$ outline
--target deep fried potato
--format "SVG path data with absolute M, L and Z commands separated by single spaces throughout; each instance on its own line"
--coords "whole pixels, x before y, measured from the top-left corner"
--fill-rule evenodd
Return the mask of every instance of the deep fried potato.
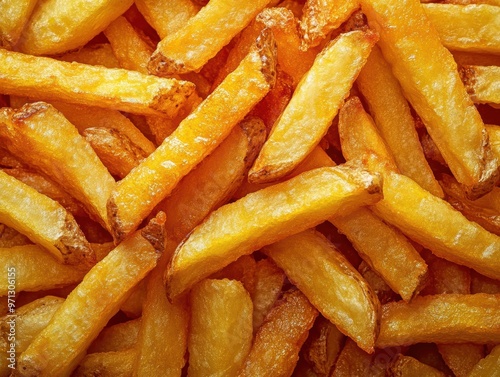
M 336 213 L 343 213 L 355 207 L 372 203 L 379 199 L 380 182 L 377 177 L 370 174 L 365 171 L 348 165 L 331 168 L 322 168 L 304 173 L 285 182 L 274 185 L 248 195 L 235 202 L 224 206 L 213 212 L 203 223 L 199 225 L 176 251 L 167 274 L 167 287 L 170 297 L 175 297 L 190 288 L 193 284 L 230 263 L 242 255 L 251 253 L 259 248 L 316 225 Z
M 92 343 L 86 353 L 96 353 L 118 351 L 126 350 L 135 347 L 139 330 L 141 325 L 141 318 L 136 318 L 138 319 L 131 320 L 108 327 L 104 328 L 96 339 Z
M 357 346 L 353 340 L 347 339 L 343 348 L 338 358 L 334 368 L 331 374 L 331 377 L 349 377 L 356 376 L 385 377 L 385 365 L 380 366 L 374 363 L 374 356 L 367 353 Z
M 235 261 L 210 276 L 209 279 L 224 279 L 237 280 L 241 282 L 245 288 L 250 294 L 253 301 L 253 296 L 256 292 L 258 282 L 257 271 L 257 263 L 252 255 L 243 255 Z M 273 291 L 275 289 L 269 288 Z M 254 310 L 255 308 L 255 302 L 254 304 Z
M 133 365 L 136 355 L 136 349 L 127 349 L 127 350 L 93 353 L 85 356 L 79 364 L 72 377 L 92 377 L 96 376 L 103 377 L 128 377 L 132 375 L 133 371 Z
M 500 65 L 500 55 L 474 53 L 459 51 L 453 51 L 452 53 L 454 58 L 458 65 L 476 65 L 483 66 Z
M 95 255 L 84 235 L 72 215 L 63 208 L 60 204 L 0 170 L 0 222 L 12 227 L 25 235 L 31 240 L 47 249 L 58 261 L 66 264 L 79 265 L 85 269 L 95 264 Z
M 127 10 L 132 4 L 133 0 L 95 0 L 90 2 L 83 0 L 49 0 L 38 2 L 29 21 L 24 29 L 17 48 L 25 53 L 37 55 L 55 54 L 81 47 L 106 28 L 109 23 Z
M 466 65 L 460 68 L 461 77 L 468 92 L 475 103 L 485 103 L 500 104 L 500 95 L 498 89 L 500 85 L 500 67 L 492 66 L 480 66 Z
M 500 346 L 496 346 L 490 353 L 490 354 L 483 359 L 478 362 L 472 369 L 468 377 L 484 377 L 482 376 L 498 377 L 500 374 Z
M 244 365 L 237 375 L 241 377 L 257 376 L 264 377 L 281 377 L 290 376 L 299 358 L 299 350 L 306 339 L 318 313 L 303 294 L 297 290 L 285 292 L 283 297 L 267 315 L 265 321 L 257 333 L 250 352 L 245 361 Z
M 479 344 L 466 343 L 462 344 L 439 344 L 438 347 L 440 353 L 447 366 L 452 370 L 456 377 L 468 377 L 475 366 L 484 356 L 484 346 Z
M 172 34 L 167 35 L 158 45 L 147 67 L 151 74 L 164 75 L 185 73 L 199 70 L 209 59 L 213 58 L 222 47 L 228 44 L 233 37 L 238 33 L 254 18 L 256 14 L 268 4 L 270 0 L 255 0 L 251 2 L 243 2 L 236 0 L 213 0 L 186 22 L 183 27 Z
M 313 305 L 327 318 L 338 326 L 339 330 L 356 341 L 359 346 L 367 352 L 373 352 L 374 343 L 378 333 L 378 324 L 380 312 L 380 304 L 377 297 L 372 289 L 358 272 L 328 240 L 318 232 L 306 231 L 286 238 L 273 244 L 267 246 L 262 250 L 283 269 L 288 278 L 302 291 Z
M 457 180 L 464 185 L 470 198 L 476 198 L 491 190 L 499 178 L 497 161 L 491 153 L 486 132 L 479 113 L 474 106 L 461 81 L 452 56 L 440 42 L 439 36 L 427 18 L 419 0 L 404 0 L 389 3 L 383 0 L 361 0 L 363 12 L 367 15 L 370 26 L 379 32 L 380 36 L 379 46 L 392 67 L 395 76 L 400 82 L 406 96 L 424 123 L 427 129 Z
M 419 377 L 423 376 L 434 377 L 445 377 L 444 373 L 428 365 L 421 362 L 414 358 L 409 356 L 405 356 L 400 354 L 393 362 L 388 369 L 388 375 L 392 377 L 400 376 L 411 377 Z
M 26 236 L 14 229 L 4 224 L 0 224 L 0 248 L 8 248 L 18 246 L 28 245 L 32 243 Z
M 253 106 L 263 98 L 273 84 L 275 77 L 275 47 L 271 34 L 263 34 L 258 40 L 255 46 L 241 63 L 210 96 L 205 99 L 190 116 L 183 120 L 175 132 L 163 141 L 162 145 L 117 185 L 108 202 L 108 212 L 111 220 L 114 237 L 120 240 L 138 226 L 157 204 L 169 194 L 179 181 L 205 157 L 217 147 L 230 132 L 233 126 L 241 121 Z
M 471 342 L 480 343 L 500 341 L 500 314 L 498 310 L 500 303 L 500 295 L 480 294 L 445 294 L 415 297 L 409 304 L 402 301 L 389 303 L 382 306 L 382 313 L 380 334 L 375 345 L 380 348 L 421 343 L 458 343 Z
M 108 43 L 103 43 L 94 45 L 86 46 L 76 51 L 69 52 L 57 57 L 58 60 L 70 62 L 76 62 L 91 65 L 99 65 L 103 66 L 107 68 L 120 68 L 120 64 L 118 60 L 114 54 L 110 44 Z
M 38 0 L 20 0 L 18 1 L 3 1 L 0 5 L 0 14 L 4 15 L 0 19 L 0 46 L 6 48 L 10 49 L 16 44 L 20 37 L 24 27 L 28 20 Z

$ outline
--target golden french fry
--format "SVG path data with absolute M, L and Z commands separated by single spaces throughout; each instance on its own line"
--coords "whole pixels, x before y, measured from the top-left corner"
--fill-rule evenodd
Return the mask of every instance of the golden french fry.
M 192 313 L 188 347 L 189 355 L 189 367 L 188 372 L 191 377 L 213 375 L 232 377 L 236 375 L 243 363 L 251 348 L 253 336 L 252 319 L 252 302 L 248 293 L 240 282 L 233 280 L 218 280 L 206 279 L 195 286 L 190 294 Z
M 288 278 L 298 287 L 315 307 L 328 319 L 338 326 L 339 330 L 356 341 L 359 346 L 367 352 L 373 352 L 376 338 L 378 334 L 378 326 L 380 311 L 380 304 L 377 297 L 372 289 L 358 272 L 328 240 L 318 232 L 306 231 L 286 238 L 273 244 L 266 246 L 263 250 L 279 267 L 283 269 Z M 348 291 L 348 296 L 344 293 Z
M 59 60 L 69 62 L 76 62 L 91 65 L 99 65 L 103 66 L 107 68 L 120 68 L 120 64 L 118 60 L 114 54 L 110 44 L 108 43 L 104 43 L 84 47 L 76 51 L 68 52 L 56 58 Z
M 500 346 L 497 345 L 490 353 L 490 354 L 483 359 L 478 362 L 472 369 L 468 375 L 468 377 L 480 377 L 485 376 L 496 377 L 500 376 Z
M 144 279 L 132 288 L 130 293 L 125 301 L 120 307 L 120 311 L 122 312 L 129 318 L 135 319 L 141 317 L 142 314 L 143 304 L 145 300 L 147 292 L 147 284 L 146 279 Z
M 379 299 L 380 303 L 384 304 L 388 302 L 395 301 L 399 298 L 397 295 L 383 279 L 379 274 L 372 269 L 368 263 L 363 260 L 358 266 L 358 270 L 361 275 L 372 288 L 375 293 Z
M 475 53 L 460 51 L 452 51 L 453 56 L 458 65 L 476 65 L 483 66 L 500 65 L 500 55 L 487 54 Z
M 46 328 L 39 334 L 35 338 L 28 348 L 19 356 L 15 376 L 30 376 L 34 374 L 41 376 L 52 376 L 69 374 L 73 370 L 84 355 L 85 351 L 113 315 L 117 312 L 127 293 L 135 285 L 156 265 L 159 253 L 139 232 L 117 246 L 101 261 L 92 268 L 81 283 L 72 291 Z
M 125 111 L 141 114 L 175 116 L 179 108 L 194 91 L 194 85 L 189 82 L 173 79 L 166 79 L 120 69 L 114 69 L 77 63 L 70 63 L 49 58 L 32 56 L 0 49 L 0 83 L 3 93 L 24 96 L 34 96 L 40 99 L 51 100 L 57 100 Z M 22 68 L 23 75 L 16 74 Z
M 476 364 L 484 357 L 484 346 L 479 344 L 464 343 L 466 344 L 442 344 L 438 345 L 439 352 L 450 369 L 452 370 L 456 377 L 468 377 Z
M 136 355 L 135 349 L 127 349 L 129 350 L 114 351 L 95 353 L 90 354 L 85 356 L 79 364 L 77 368 L 72 375 L 74 377 L 89 377 L 97 375 L 101 377 L 124 377 L 131 376 L 133 371 L 133 365 Z
M 500 67 L 492 66 L 480 66 L 466 65 L 460 68 L 461 77 L 468 92 L 475 103 L 487 103 L 500 104 L 500 96 L 499 92 L 500 82 Z
M 10 2 L 5 1 L 0 4 L 0 12 L 3 16 L 0 20 L 0 46 L 9 49 L 16 45 L 20 37 L 24 27 L 28 20 L 37 2 L 36 0 L 22 0 Z
M 500 10 L 497 6 L 482 4 L 461 5 L 449 4 L 425 4 L 422 7 L 432 25 L 437 31 L 444 46 L 451 50 L 458 50 L 474 52 L 491 53 L 498 54 L 500 51 Z
M 242 255 L 251 253 L 259 248 L 316 225 L 336 213 L 340 214 L 362 205 L 373 203 L 380 198 L 378 194 L 380 183 L 377 176 L 373 176 L 365 171 L 348 165 L 331 168 L 321 168 L 301 174 L 285 182 L 274 185 L 248 195 L 211 213 L 207 219 L 193 231 L 186 241 L 177 248 L 167 273 L 167 289 L 171 298 L 175 297 L 188 289 L 194 284 L 235 260 Z
M 151 74 L 164 75 L 185 73 L 198 70 L 210 59 L 214 57 L 221 48 L 229 43 L 232 38 L 238 33 L 254 18 L 256 14 L 268 4 L 271 0 L 255 0 L 251 2 L 243 2 L 235 0 L 213 0 L 187 21 L 182 28 L 178 29 L 175 33 L 167 35 L 158 45 L 156 50 L 151 57 L 148 67 Z M 237 17 L 234 16 L 237 11 Z
M 375 33 L 357 30 L 346 34 L 342 34 L 318 55 L 312 67 L 304 76 L 297 87 L 288 105 L 274 126 L 256 161 L 249 174 L 249 182 L 266 182 L 275 180 L 291 172 L 314 148 L 325 134 L 332 121 L 368 56 L 372 47 L 378 39 Z M 330 98 L 326 103 L 319 99 L 324 97 Z
M 473 342 L 477 343 L 494 342 L 500 342 L 500 315 L 497 308 L 500 303 L 500 295 L 480 294 L 445 294 L 415 297 L 409 304 L 402 301 L 389 303 L 382 306 L 382 313 L 380 333 L 376 345 L 381 348 L 419 343 L 456 343 Z
M 470 289 L 471 281 L 470 271 L 467 267 L 461 266 L 443 259 L 438 258 L 431 254 L 431 255 L 425 257 L 428 264 L 430 273 L 428 285 L 421 292 L 422 295 L 444 294 L 448 293 L 467 294 L 471 293 Z
M 20 246 L 27 245 L 31 244 L 31 242 L 26 236 L 14 229 L 4 224 L 0 224 L 0 248 L 8 248 L 16 246 Z
M 77 129 L 56 110 L 51 106 L 41 102 L 27 104 L 17 111 L 7 108 L 0 110 L 0 139 L 8 150 L 29 165 L 37 168 L 62 186 L 67 188 L 68 192 L 83 204 L 89 213 L 107 227 L 108 222 L 106 210 L 106 201 L 115 185 L 114 180 L 85 139 L 79 135 Z
M 17 47 L 21 51 L 29 54 L 38 55 L 56 54 L 81 47 L 106 28 L 109 23 L 127 10 L 132 4 L 133 0 L 99 0 L 88 2 L 81 0 L 66 1 L 62 0 L 50 0 L 38 2 L 29 21 L 23 31 Z
M 179 181 L 205 157 L 216 148 L 230 132 L 233 126 L 241 121 L 253 106 L 263 98 L 273 84 L 275 76 L 275 47 L 271 34 L 263 34 L 258 40 L 255 46 L 241 63 L 210 96 L 205 99 L 153 153 L 117 185 L 108 202 L 108 210 L 114 236 L 118 241 L 135 229 L 157 204 L 169 194 Z
M 134 348 L 137 342 L 137 338 L 141 324 L 141 318 L 131 320 L 108 327 L 104 328 L 96 339 L 91 344 L 87 351 L 88 354 L 93 353 L 111 352 L 122 351 L 129 349 Z
M 419 377 L 423 376 L 436 377 L 445 377 L 444 373 L 428 365 L 421 362 L 414 358 L 409 356 L 405 356 L 400 354 L 393 362 L 389 367 L 389 374 L 393 376 Z
M 237 375 L 241 377 L 258 376 L 264 377 L 279 376 L 287 376 L 291 375 L 299 358 L 299 350 L 307 337 L 309 330 L 313 325 L 318 313 L 303 294 L 296 289 L 285 293 L 282 298 L 267 315 L 265 321 L 256 334 L 252 347 L 241 369 Z
M 379 32 L 380 36 L 379 46 L 393 69 L 394 74 L 400 82 L 406 96 L 424 123 L 427 129 L 457 180 L 464 185 L 471 198 L 478 197 L 492 189 L 499 177 L 497 162 L 490 151 L 484 126 L 480 116 L 469 97 L 461 81 L 452 56 L 441 44 L 439 36 L 427 18 L 419 0 L 404 0 L 389 3 L 383 0 L 361 0 L 363 12 L 367 15 L 370 26 Z
M 343 377 L 360 376 L 383 377 L 385 376 L 385 365 L 383 369 L 373 363 L 374 359 L 374 355 L 370 355 L 357 346 L 353 340 L 347 339 L 343 348 L 337 360 L 334 368 L 331 374 L 331 377 Z
M 95 255 L 84 235 L 72 215 L 63 208 L 60 204 L 0 170 L 0 221 L 26 235 L 29 239 L 45 248 L 60 262 L 73 265 L 79 265 L 84 268 L 91 266 L 95 263 Z

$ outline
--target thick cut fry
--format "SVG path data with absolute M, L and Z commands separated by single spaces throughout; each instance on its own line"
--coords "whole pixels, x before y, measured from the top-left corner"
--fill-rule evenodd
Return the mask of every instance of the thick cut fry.
M 249 182 L 266 182 L 275 180 L 289 173 L 311 152 L 325 134 L 354 81 L 365 62 L 377 38 L 375 34 L 358 30 L 341 35 L 328 46 L 316 59 L 312 67 L 301 80 L 294 93 L 288 105 L 274 126 L 256 161 L 249 174 Z M 329 97 L 326 103 L 319 99 Z
M 300 30 L 303 41 L 302 49 L 307 49 L 311 47 L 316 46 L 321 43 L 324 38 L 332 31 L 338 28 L 359 7 L 358 1 L 352 0 L 345 1 L 333 0 L 307 0 L 302 11 L 303 12 L 300 24 Z
M 210 376 L 231 377 L 236 375 L 248 354 L 252 345 L 252 302 L 248 293 L 240 282 L 233 280 L 214 280 L 208 279 L 201 282 L 192 289 L 191 296 L 192 315 L 188 348 L 189 352 L 189 375 L 194 377 L 201 376 Z
M 234 36 L 239 33 L 271 0 L 256 0 L 249 2 L 243 2 L 236 0 L 212 0 L 195 15 L 186 22 L 183 27 L 176 32 L 165 37 L 158 45 L 148 65 L 150 73 L 158 75 L 180 74 L 199 70 L 207 61 L 215 56 L 220 49 L 229 43 Z
M 32 241 L 46 248 L 58 261 L 66 264 L 77 265 L 87 268 L 95 263 L 95 255 L 81 230 L 72 215 L 63 208 L 60 204 L 0 170 L 0 222 L 12 227 L 25 235 Z
M 461 67 L 460 71 L 462 79 L 468 92 L 475 103 L 487 103 L 500 104 L 500 67 L 494 66 L 477 66 L 468 65 Z
M 56 110 L 51 106 L 41 102 L 27 104 L 17 111 L 7 108 L 0 112 L 0 139 L 6 148 L 18 158 L 27 164 L 37 168 L 65 188 L 72 195 L 83 204 L 89 213 L 107 227 L 108 222 L 106 210 L 106 201 L 115 185 L 114 180 L 85 139 L 79 135 L 77 129 Z
M 57 58 L 59 60 L 69 62 L 76 62 L 91 65 L 99 65 L 103 66 L 107 68 L 120 68 L 120 64 L 113 52 L 110 43 L 107 43 L 86 46 L 76 51 L 69 52 Z
M 484 357 L 483 345 L 466 343 L 464 344 L 442 344 L 438 345 L 439 352 L 450 369 L 452 370 L 456 377 L 468 377 L 476 364 Z
M 342 254 L 323 236 L 319 232 L 305 231 L 267 246 L 263 250 L 279 267 L 283 269 L 288 278 L 302 291 L 313 305 L 327 318 L 338 326 L 339 330 L 356 341 L 359 346 L 367 352 L 373 352 L 375 340 L 378 334 L 378 324 L 380 312 L 380 304 L 376 295 L 356 269 L 352 267 Z
M 235 71 L 231 73 L 217 89 L 198 106 L 194 112 L 181 123 L 174 133 L 164 140 L 160 147 L 119 183 L 108 202 L 108 211 L 112 224 L 112 228 L 115 238 L 119 240 L 131 232 L 149 213 L 160 201 L 168 195 L 179 181 L 205 157 L 217 147 L 230 132 L 233 126 L 241 121 L 254 105 L 262 99 L 275 81 L 275 47 L 271 34 L 264 34 L 258 40 L 255 46 Z
M 399 355 L 390 366 L 388 370 L 388 375 L 391 376 L 420 377 L 424 376 L 433 377 L 445 377 L 444 373 L 428 365 L 421 362 L 414 358 L 409 356 Z
M 253 298 L 257 285 L 257 263 L 252 255 L 243 255 L 235 261 L 210 276 L 209 279 L 227 279 L 240 281 Z
M 74 289 L 54 316 L 48 326 L 37 336 L 26 350 L 19 356 L 15 376 L 56 376 L 69 374 L 73 370 L 84 355 L 85 351 L 113 315 L 117 312 L 127 293 L 135 285 L 156 265 L 158 253 L 149 242 L 138 233 L 122 243 L 100 262 L 86 275 L 83 281 Z
M 430 275 L 428 285 L 422 290 L 421 294 L 426 295 L 454 293 L 461 294 L 471 294 L 470 289 L 471 281 L 470 270 L 467 268 L 437 257 L 429 253 L 431 255 L 425 257 L 428 263 Z
M 140 114 L 175 116 L 179 108 L 194 91 L 194 85 L 189 82 L 173 79 L 166 79 L 120 69 L 110 69 L 99 66 L 94 66 L 77 63 L 70 63 L 49 58 L 32 56 L 0 49 L 0 85 L 2 93 L 25 96 L 34 96 L 40 99 L 55 100 L 108 108 Z
M 498 6 L 487 5 L 483 4 L 477 5 L 431 4 L 424 4 L 422 7 L 433 26 L 437 31 L 444 46 L 451 50 L 456 50 L 496 54 L 500 53 L 500 10 Z
M 361 0 L 362 10 L 367 15 L 370 26 L 379 32 L 380 36 L 379 46 L 392 67 L 395 76 L 400 82 L 406 96 L 423 121 L 429 133 L 436 144 L 457 180 L 464 185 L 470 197 L 475 198 L 491 190 L 498 178 L 497 161 L 491 153 L 486 132 L 480 116 L 469 97 L 461 81 L 452 56 L 442 45 L 437 33 L 428 20 L 418 0 L 405 0 L 389 3 L 384 0 Z
M 368 263 L 363 260 L 359 265 L 357 269 L 369 285 L 370 285 L 377 296 L 381 304 L 385 304 L 385 303 L 398 300 L 398 296 L 383 279 L 379 274 L 372 269 Z
M 74 377 L 91 377 L 95 376 L 104 377 L 128 377 L 132 375 L 134 361 L 136 356 L 136 352 L 133 348 L 128 350 L 114 351 L 90 354 L 85 356 L 80 363 L 75 371 L 71 376 Z
M 141 324 L 141 318 L 136 319 L 121 323 L 105 328 L 93 342 L 88 349 L 86 353 L 97 353 L 121 351 L 134 348 L 137 342 L 137 338 Z
M 469 377 L 484 377 L 482 376 L 496 377 L 500 376 L 500 346 L 497 345 L 490 353 L 490 354 L 483 359 L 478 362 L 473 368 L 468 376 Z
M 0 13 L 2 16 L 0 19 L 0 46 L 6 48 L 11 48 L 16 44 L 20 37 L 24 27 L 28 20 L 38 0 L 20 0 L 18 1 L 3 1 L 0 4 Z
M 109 23 L 127 10 L 132 4 L 133 0 L 95 0 L 90 2 L 83 0 L 47 0 L 38 2 L 29 21 L 24 30 L 18 45 L 19 50 L 29 54 L 39 55 L 54 54 L 81 47 L 106 28 Z
M 259 376 L 264 377 L 281 377 L 290 376 L 294 369 L 299 357 L 299 350 L 305 341 L 318 313 L 303 294 L 297 290 L 287 292 L 266 317 L 265 321 L 257 333 L 250 352 L 246 359 L 243 367 L 237 375 L 241 377 Z
M 233 203 L 224 206 L 215 211 L 200 225 L 192 232 L 190 236 L 176 251 L 167 274 L 168 283 L 167 287 L 170 297 L 175 297 L 190 288 L 193 284 L 230 263 L 242 255 L 250 253 L 266 245 L 319 224 L 336 213 L 341 214 L 355 207 L 372 203 L 380 198 L 378 194 L 380 188 L 378 178 L 362 170 L 348 166 L 330 168 L 322 168 L 307 172 L 291 179 L 248 195 Z
M 401 301 L 389 303 L 382 306 L 381 330 L 376 345 L 381 348 L 422 343 L 456 343 L 473 342 L 480 343 L 500 341 L 500 314 L 498 310 L 500 303 L 500 295 L 479 294 L 470 295 L 456 294 L 447 294 L 415 297 L 409 304 Z
M 355 342 L 350 339 L 347 339 L 331 374 L 331 377 L 362 377 L 366 376 L 375 377 L 385 377 L 385 365 L 380 366 L 375 363 L 374 356 L 367 353 L 357 346 Z
M 166 225 L 166 231 L 175 241 L 179 242 L 213 210 L 228 201 L 244 179 L 246 173 L 253 162 L 265 139 L 265 125 L 257 118 L 247 118 L 234 128 L 229 135 L 214 152 L 206 158 L 178 184 L 173 193 L 158 205 L 157 209 L 161 210 L 168 214 Z
M 384 59 L 378 46 L 374 46 L 366 63 L 361 71 L 357 80 L 358 87 L 368 104 L 372 116 L 379 131 L 392 155 L 399 170 L 402 174 L 407 175 L 436 196 L 443 197 L 442 190 L 425 158 L 415 127 L 415 121 L 412 115 L 407 101 L 404 96 L 399 83 L 394 76 L 389 65 Z

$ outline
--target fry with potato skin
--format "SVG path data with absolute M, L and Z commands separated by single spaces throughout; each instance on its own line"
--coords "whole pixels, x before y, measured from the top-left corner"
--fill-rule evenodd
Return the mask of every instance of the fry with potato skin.
M 368 19 L 369 23 L 380 35 L 379 45 L 385 57 L 391 65 L 395 76 L 400 82 L 405 95 L 423 121 L 427 129 L 457 180 L 464 186 L 470 198 L 477 198 L 491 190 L 498 180 L 498 164 L 491 152 L 483 122 L 465 89 L 459 77 L 453 57 L 440 42 L 439 36 L 431 24 L 418 0 L 403 0 L 396 2 L 389 2 L 382 0 L 361 0 L 362 9 Z
M 202 102 L 156 150 L 125 178 L 118 183 L 107 204 L 114 239 L 120 240 L 136 228 L 158 203 L 167 196 L 182 178 L 210 153 L 227 137 L 234 125 L 241 121 L 254 105 L 262 99 L 274 83 L 275 77 L 275 47 L 272 35 L 264 33 L 257 41 L 255 46 L 241 63 L 236 70 L 231 73 L 215 91 Z
M 4 15 L 0 19 L 0 46 L 9 49 L 15 45 L 20 37 L 24 27 L 28 20 L 38 0 L 20 0 L 11 2 L 3 1 L 0 5 L 0 14 Z
M 213 212 L 203 223 L 199 225 L 177 249 L 167 272 L 167 291 L 172 299 L 191 287 L 192 285 L 235 260 L 242 255 L 251 253 L 261 247 L 317 225 L 334 214 L 340 214 L 362 205 L 373 203 L 379 199 L 380 182 L 378 177 L 358 168 L 348 165 L 331 168 L 321 168 L 301 174 L 285 182 L 274 185 L 248 195 L 237 201 L 226 205 Z
M 367 352 L 373 352 L 376 338 L 378 334 L 378 326 L 380 311 L 380 304 L 377 297 L 372 289 L 358 272 L 328 240 L 318 232 L 310 231 L 304 231 L 267 246 L 262 249 L 279 267 L 283 269 L 288 278 L 300 289 L 309 300 L 325 317 L 338 326 L 339 330 L 356 341 L 359 346 Z

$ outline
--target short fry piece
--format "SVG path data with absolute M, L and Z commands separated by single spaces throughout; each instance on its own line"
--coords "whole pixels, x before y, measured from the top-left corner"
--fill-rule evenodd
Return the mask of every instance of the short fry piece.
M 85 278 L 69 295 L 50 323 L 33 341 L 27 349 L 19 357 L 16 370 L 14 375 L 19 376 L 52 376 L 69 374 L 73 370 L 84 355 L 85 351 L 109 320 L 118 310 L 120 305 L 126 297 L 127 292 L 136 284 L 157 264 L 158 252 L 138 233 L 119 245 L 92 269 Z
M 0 85 L 3 93 L 24 96 L 29 96 L 47 100 L 58 100 L 67 102 L 107 108 L 141 114 L 175 116 L 179 108 L 194 91 L 194 85 L 189 82 L 173 79 L 161 78 L 121 69 L 111 69 L 100 66 L 94 66 L 77 63 L 70 63 L 49 58 L 32 56 L 0 49 Z
M 381 348 L 419 343 L 456 343 L 473 342 L 480 343 L 500 341 L 500 314 L 498 310 L 500 303 L 500 295 L 480 294 L 471 295 L 455 294 L 446 294 L 416 297 L 409 304 L 402 301 L 389 303 L 382 306 L 382 313 L 380 333 L 376 345 Z
M 23 29 L 31 14 L 38 0 L 20 0 L 11 2 L 7 1 L 3 1 L 0 4 L 0 12 L 3 16 L 0 20 L 0 46 L 6 48 L 12 48 L 17 42 L 22 33 Z
M 475 103 L 487 103 L 500 104 L 500 67 L 494 66 L 477 66 L 468 65 L 461 67 L 460 71 L 462 79 L 468 92 Z
M 148 65 L 149 73 L 159 75 L 180 74 L 198 70 L 223 47 L 254 18 L 256 14 L 268 4 L 271 0 L 256 0 L 249 2 L 243 2 L 236 0 L 212 0 L 194 16 L 188 20 L 186 24 L 176 32 L 165 37 L 158 45 Z
M 133 348 L 128 350 L 114 351 L 95 353 L 90 354 L 85 356 L 82 360 L 73 374 L 72 377 L 92 377 L 97 375 L 100 377 L 128 377 L 132 375 L 133 369 L 133 364 L 136 356 L 136 352 Z
M 363 170 L 344 165 L 332 168 L 321 168 L 306 172 L 285 182 L 274 185 L 248 195 L 235 202 L 224 206 L 215 211 L 200 225 L 193 231 L 188 239 L 177 248 L 167 274 L 169 295 L 173 298 L 191 287 L 192 285 L 235 260 L 242 255 L 251 253 L 259 248 L 316 225 L 335 214 L 344 212 L 360 205 L 371 203 L 378 200 L 379 182 L 377 178 Z
M 496 377 L 500 376 L 500 346 L 497 345 L 490 353 L 490 354 L 483 359 L 478 362 L 471 371 L 468 377 L 481 377 L 483 376 Z
M 134 230 L 159 202 L 168 195 L 180 180 L 227 137 L 234 125 L 241 121 L 254 105 L 262 99 L 274 83 L 275 75 L 275 47 L 271 34 L 264 34 L 235 71 L 228 75 L 221 85 L 195 109 L 193 113 L 182 121 L 178 128 L 145 160 L 124 179 L 117 186 L 108 202 L 108 212 L 111 220 L 114 237 L 119 240 Z
M 263 250 L 279 267 L 283 269 L 288 278 L 302 291 L 313 305 L 328 319 L 338 326 L 339 330 L 356 341 L 359 346 L 367 352 L 373 352 L 376 338 L 378 334 L 378 324 L 380 312 L 380 304 L 376 295 L 357 270 L 353 268 L 341 253 L 323 236 L 319 232 L 309 231 L 304 231 L 267 246 Z
M 95 262 L 95 256 L 89 244 L 72 215 L 68 212 L 58 203 L 4 172 L 0 170 L 0 221 L 24 234 L 34 242 L 46 248 L 59 262 L 86 267 L 92 266 Z
M 191 302 L 192 314 L 188 349 L 189 353 L 189 375 L 194 377 L 212 375 L 232 377 L 238 372 L 250 350 L 253 338 L 252 319 L 252 302 L 248 293 L 240 282 L 233 280 L 218 280 L 206 279 L 195 286 L 191 292 Z
M 394 361 L 389 368 L 388 372 L 390 376 L 420 377 L 422 376 L 435 377 L 445 377 L 444 373 L 428 365 L 421 362 L 414 358 L 409 356 L 399 355 Z
M 289 103 L 273 128 L 249 174 L 249 181 L 258 183 L 272 181 L 286 175 L 298 165 L 314 148 L 325 134 L 358 74 L 369 55 L 371 48 L 377 40 L 376 34 L 358 30 L 341 35 L 319 54 L 310 70 L 305 74 L 296 89 Z M 322 101 L 321 98 L 328 98 L 328 101 Z
M 244 365 L 238 374 L 239 377 L 259 376 L 263 377 L 290 376 L 298 360 L 300 348 L 306 339 L 309 331 L 313 325 L 318 313 L 303 294 L 297 290 L 287 292 L 266 317 L 265 321 L 257 333 L 251 350 L 245 361 Z

